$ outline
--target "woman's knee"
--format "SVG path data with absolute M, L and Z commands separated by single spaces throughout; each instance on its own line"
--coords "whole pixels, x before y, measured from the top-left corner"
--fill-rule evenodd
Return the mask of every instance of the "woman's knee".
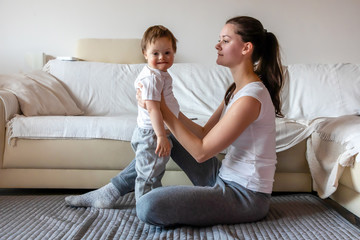
M 150 221 L 151 207 L 147 202 L 143 201 L 141 201 L 143 198 L 143 196 L 139 198 L 136 204 L 136 213 L 139 219 L 144 222 L 146 223 L 150 223 L 151 225 Z
M 151 197 L 151 192 L 150 192 L 140 197 L 136 204 L 136 210 L 138 218 L 142 221 L 152 225 L 163 226 L 167 224 L 164 221 L 164 207 L 166 208 L 166 206 L 164 206 L 159 202 L 157 198 Z

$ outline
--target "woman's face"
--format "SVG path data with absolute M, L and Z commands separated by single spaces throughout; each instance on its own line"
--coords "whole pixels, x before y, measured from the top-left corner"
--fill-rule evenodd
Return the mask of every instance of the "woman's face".
M 220 33 L 220 37 L 219 41 L 215 46 L 216 50 L 217 48 L 218 55 L 216 63 L 223 66 L 230 67 L 234 66 L 240 63 L 243 59 L 243 54 L 244 43 L 242 40 L 240 35 L 236 34 L 236 29 L 235 25 L 231 24 L 226 24 L 222 29 Z

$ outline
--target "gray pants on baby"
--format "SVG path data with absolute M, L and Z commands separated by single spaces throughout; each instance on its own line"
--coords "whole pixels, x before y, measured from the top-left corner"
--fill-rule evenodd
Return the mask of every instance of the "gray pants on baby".
M 170 156 L 163 157 L 159 157 L 155 152 L 157 145 L 157 138 L 154 129 L 145 129 L 137 127 L 134 131 L 131 142 L 134 151 L 136 156 L 135 157 L 136 161 L 135 168 L 137 175 L 135 182 L 135 193 L 136 201 L 138 201 L 140 197 L 152 190 L 158 187 L 162 186 L 161 181 L 164 174 L 166 165 L 170 158 Z M 171 142 L 169 136 L 168 138 L 171 145 Z

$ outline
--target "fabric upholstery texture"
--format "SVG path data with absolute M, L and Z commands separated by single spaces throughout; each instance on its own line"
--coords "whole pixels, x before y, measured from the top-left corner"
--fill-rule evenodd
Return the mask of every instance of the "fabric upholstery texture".
M 49 74 L 43 71 L 35 71 L 30 73 L 24 74 L 0 75 L 0 88 L 7 90 L 15 94 L 19 102 L 22 113 L 26 116 L 58 115 L 81 115 L 82 111 L 77 106 L 62 84 L 55 78 Z
M 285 84 L 282 93 L 283 106 L 282 110 L 286 118 L 291 119 L 313 120 L 319 117 L 336 117 L 344 115 L 349 115 L 360 114 L 360 64 L 295 64 L 287 66 L 286 71 Z

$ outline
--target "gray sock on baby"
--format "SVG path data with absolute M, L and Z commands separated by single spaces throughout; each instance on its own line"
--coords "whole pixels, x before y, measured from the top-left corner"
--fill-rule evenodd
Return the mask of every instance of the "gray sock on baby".
M 111 183 L 108 184 L 96 190 L 86 193 L 82 195 L 73 196 L 69 196 L 65 198 L 65 201 L 68 205 L 78 207 L 85 207 L 108 208 L 112 208 L 114 207 L 116 202 L 119 198 L 120 197 L 120 193 L 118 189 Z

